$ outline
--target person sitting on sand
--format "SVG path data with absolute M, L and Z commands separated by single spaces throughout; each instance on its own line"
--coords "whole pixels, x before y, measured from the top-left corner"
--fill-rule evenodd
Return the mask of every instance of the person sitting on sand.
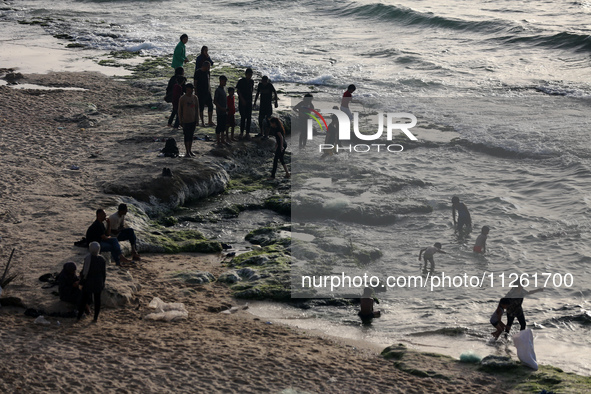
M 423 255 L 424 263 L 424 269 L 427 269 L 427 262 L 430 262 L 430 269 L 434 271 L 434 254 L 436 253 L 440 253 L 447 254 L 447 253 L 441 250 L 442 246 L 441 243 L 437 242 L 433 246 L 421 249 L 419 255 L 419 262 L 421 259 L 421 255 Z M 423 254 L 424 251 L 424 256 Z
M 176 46 L 174 51 L 173 58 L 171 66 L 175 69 L 182 66 L 189 61 L 186 55 L 186 49 L 185 45 L 188 41 L 188 34 L 181 34 L 179 43 Z
M 360 300 L 360 310 L 358 314 L 364 324 L 370 324 L 373 318 L 378 318 L 382 315 L 380 311 L 374 311 L 374 302 L 379 304 L 379 301 L 374 295 L 373 289 L 370 287 L 366 287 Z
M 465 225 L 468 232 L 472 225 L 471 218 L 470 214 L 465 204 L 460 201 L 459 197 L 455 196 L 452 199 L 452 215 L 454 226 L 460 233 Z M 458 213 L 457 223 L 456 221 L 456 210 Z
M 185 94 L 179 99 L 178 114 L 181 126 L 183 127 L 184 143 L 186 150 L 185 158 L 196 156 L 192 151 L 192 147 L 194 134 L 199 117 L 199 100 L 193 93 L 193 84 L 187 84 Z
M 127 263 L 130 262 L 122 253 L 118 239 L 109 235 L 111 230 L 111 225 L 110 220 L 103 209 L 98 209 L 96 212 L 96 219 L 88 229 L 86 233 L 86 238 L 89 243 L 94 242 L 99 243 L 100 247 L 103 251 L 110 251 L 111 255 L 117 266 L 121 266 L 121 262 Z M 106 229 L 103 222 L 107 223 Z
M 71 303 L 77 305 L 80 300 L 81 292 L 79 288 L 79 278 L 76 272 L 77 268 L 75 262 L 68 262 L 64 264 L 64 265 L 62 270 L 57 277 L 58 287 L 60 300 L 66 302 Z
M 504 323 L 501 321 L 503 313 L 509 306 L 510 302 L 508 298 L 502 298 L 499 303 L 495 312 L 491 315 L 490 322 L 497 330 L 490 334 L 497 340 L 500 335 L 506 327 Z
M 82 294 L 79 306 L 77 320 L 80 320 L 84 312 L 87 311 L 87 306 L 91 298 L 94 297 L 94 322 L 97 322 L 101 306 L 101 295 L 105 285 L 106 275 L 106 260 L 99 254 L 101 249 L 99 242 L 91 242 L 89 246 L 90 253 L 84 258 L 84 265 L 82 270 L 80 283 Z
M 110 233 L 107 233 L 107 235 L 112 235 L 116 236 L 118 241 L 129 241 L 131 246 L 132 256 L 134 260 L 141 260 L 141 258 L 137 251 L 136 245 L 137 241 L 135 233 L 133 229 L 125 226 L 124 220 L 126 215 L 128 211 L 127 204 L 121 203 L 118 207 L 117 211 L 109 217 L 110 225 Z
M 488 234 L 490 230 L 488 226 L 483 226 L 481 230 L 481 233 L 477 238 L 474 245 L 473 250 L 476 253 L 485 253 L 486 249 L 486 242 Z

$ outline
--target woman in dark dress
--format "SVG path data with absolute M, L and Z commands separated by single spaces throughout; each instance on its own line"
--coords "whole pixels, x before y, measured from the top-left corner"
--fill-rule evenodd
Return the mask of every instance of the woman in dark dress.
M 64 265 L 62 270 L 57 278 L 59 293 L 60 300 L 66 302 L 78 305 L 80 300 L 81 292 L 79 288 L 79 278 L 76 274 L 77 267 L 75 263 L 71 262 L 64 263 Z
M 106 274 L 106 261 L 100 254 L 100 244 L 96 242 L 91 242 L 89 245 L 89 249 L 90 253 L 85 257 L 80 283 L 82 288 L 82 293 L 81 300 L 79 304 L 78 321 L 82 316 L 91 297 L 94 297 L 94 323 L 98 320 L 101 304 L 101 294 L 105 284 Z
M 270 135 L 276 138 L 275 153 L 271 175 L 271 179 L 274 179 L 276 173 L 278 161 L 280 161 L 285 171 L 285 178 L 289 178 L 290 174 L 284 160 L 284 155 L 287 145 L 285 138 L 285 131 L 282 122 L 278 118 L 274 117 L 269 120 L 270 130 Z

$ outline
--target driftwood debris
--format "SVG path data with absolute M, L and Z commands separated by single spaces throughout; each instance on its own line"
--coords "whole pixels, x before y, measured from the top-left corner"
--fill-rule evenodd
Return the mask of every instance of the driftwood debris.
M 1 279 L 0 280 L 0 287 L 4 288 L 17 277 L 17 274 L 12 275 L 9 275 L 10 264 L 14 253 L 16 249 L 13 248 L 7 263 L 5 267 L 4 272 Z

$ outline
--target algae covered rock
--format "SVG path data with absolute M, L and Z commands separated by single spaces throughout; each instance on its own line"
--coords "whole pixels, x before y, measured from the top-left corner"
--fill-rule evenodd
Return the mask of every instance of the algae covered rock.
M 282 246 L 278 244 L 273 244 L 237 256 L 229 262 L 229 266 L 235 268 L 234 273 L 241 279 L 230 287 L 236 298 L 285 300 L 290 298 L 291 272 L 290 256 L 287 250 Z
M 386 359 L 393 359 L 398 360 L 402 359 L 405 354 L 406 354 L 407 350 L 406 346 L 402 344 L 397 344 L 399 345 L 393 345 L 386 348 L 381 352 L 381 356 L 385 358 Z
M 287 195 L 275 195 L 266 199 L 264 203 L 264 207 L 268 209 L 272 210 L 278 213 L 289 216 L 291 215 L 291 198 Z
M 519 367 L 519 363 L 507 356 L 500 356 L 490 355 L 483 358 L 480 363 L 480 369 L 488 371 L 505 371 L 514 369 Z
M 148 233 L 144 233 L 138 242 L 141 251 L 156 253 L 179 253 L 183 252 L 204 253 L 220 253 L 223 249 L 220 242 L 207 240 L 203 234 L 196 230 L 185 230 L 163 229 L 155 229 Z
M 278 243 L 288 248 L 291 242 L 291 225 L 282 225 L 280 226 L 269 226 L 256 229 L 250 232 L 245 236 L 245 240 L 256 245 L 266 246 Z
M 216 281 L 216 279 L 211 273 L 204 271 L 183 271 L 172 274 L 172 279 L 180 281 L 187 284 L 194 285 L 200 285 L 210 283 Z
M 241 278 L 239 274 L 234 270 L 230 270 L 230 271 L 225 272 L 218 277 L 217 281 L 220 282 L 231 284 L 233 284 L 241 280 Z

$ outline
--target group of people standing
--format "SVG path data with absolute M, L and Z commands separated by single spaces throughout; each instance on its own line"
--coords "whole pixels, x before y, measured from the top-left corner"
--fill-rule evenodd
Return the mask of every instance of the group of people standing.
M 227 77 L 223 75 L 219 77 L 219 84 L 212 97 L 210 82 L 210 70 L 214 63 L 209 55 L 207 46 L 202 46 L 200 55 L 196 57 L 195 71 L 193 77 L 193 83 L 186 83 L 183 65 L 188 62 L 185 45 L 188 41 L 188 36 L 183 33 L 175 49 L 171 65 L 175 70 L 175 75 L 170 79 L 165 100 L 171 102 L 173 107 L 168 123 L 169 127 L 177 128 L 182 127 L 187 158 L 195 155 L 192 150 L 192 143 L 196 126 L 200 121 L 202 127 L 215 127 L 216 141 L 219 146 L 229 145 L 233 142 L 243 139 L 250 139 L 252 116 L 253 109 L 260 98 L 258 121 L 260 132 L 257 136 L 268 139 L 269 134 L 284 129 L 271 125 L 278 123 L 273 118 L 273 106 L 277 109 L 278 103 L 277 92 L 267 76 L 263 76 L 255 92 L 252 69 L 246 68 L 244 76 L 237 83 L 235 87 L 228 87 L 226 92 Z M 238 96 L 238 110 L 240 117 L 240 132 L 238 136 L 234 136 L 236 107 L 235 96 L 236 92 Z M 217 125 L 213 122 L 213 112 L 215 108 Z M 205 107 L 207 107 L 207 124 L 205 120 Z M 283 163 L 283 156 L 277 158 Z M 285 133 L 280 138 L 285 140 Z M 283 145 L 278 143 L 279 148 Z

